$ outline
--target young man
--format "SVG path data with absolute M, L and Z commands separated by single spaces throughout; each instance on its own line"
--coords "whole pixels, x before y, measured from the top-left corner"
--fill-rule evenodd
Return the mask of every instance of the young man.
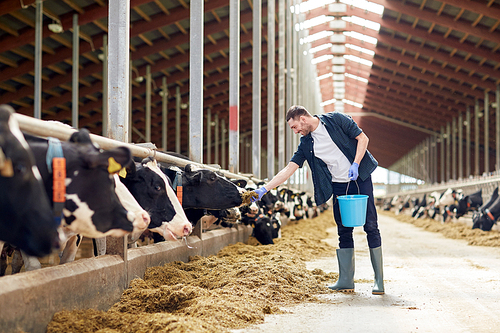
M 354 292 L 354 253 L 353 228 L 342 225 L 339 207 L 336 197 L 340 195 L 345 195 L 348 188 L 348 194 L 362 194 L 369 195 L 366 220 L 364 227 L 367 237 L 372 265 L 375 273 L 375 283 L 371 294 L 384 294 L 382 253 L 381 248 L 381 239 L 377 221 L 377 215 L 374 201 L 371 174 L 376 168 L 378 163 L 369 152 L 367 148 L 369 140 L 351 117 L 339 112 L 334 112 L 321 115 L 313 116 L 303 106 L 292 106 L 287 112 L 286 119 L 293 132 L 302 134 L 298 148 L 288 165 L 264 186 L 256 190 L 259 196 L 256 200 L 260 200 L 265 193 L 271 189 L 282 184 L 307 160 L 311 170 L 314 187 L 316 205 L 324 204 L 333 194 L 334 198 L 333 211 L 338 230 L 339 240 L 339 249 L 337 249 L 337 256 L 339 267 L 339 280 L 329 288 L 336 291 Z

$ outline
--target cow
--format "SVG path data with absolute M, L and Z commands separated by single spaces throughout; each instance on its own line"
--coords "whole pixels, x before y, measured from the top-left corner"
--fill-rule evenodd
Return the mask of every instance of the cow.
M 58 247 L 59 237 L 57 229 L 59 224 L 54 218 L 49 200 L 42 183 L 42 179 L 31 150 L 26 141 L 13 114 L 14 110 L 9 105 L 0 105 L 0 240 L 0 252 L 2 252 L 3 242 L 7 242 L 20 248 L 27 253 L 34 256 L 44 256 L 50 253 L 54 247 Z
M 149 213 L 151 220 L 149 227 L 150 230 L 159 234 L 164 238 L 170 240 L 175 240 L 179 237 L 184 237 L 189 235 L 192 230 L 192 226 L 187 217 L 174 191 L 170 185 L 169 181 L 155 159 L 149 157 L 144 159 L 140 163 L 136 162 L 127 168 L 126 176 L 120 178 L 123 183 L 141 206 L 144 209 Z
M 253 236 L 263 245 L 267 245 L 274 244 L 273 238 L 279 237 L 279 232 L 281 224 L 273 215 L 269 216 L 263 214 L 260 207 L 254 202 L 248 206 L 245 206 L 241 208 L 242 217 L 241 222 L 246 225 L 251 225 L 253 228 Z
M 492 195 L 488 202 L 478 208 L 478 211 L 474 213 L 473 218 L 473 224 L 472 229 L 480 228 L 485 231 L 489 231 L 492 227 L 496 220 L 495 219 L 491 212 L 490 207 L 492 207 L 495 202 L 496 204 L 499 197 L 499 193 L 498 192 L 500 188 L 496 187 L 492 194 Z
M 483 203 L 482 194 L 482 189 L 480 189 L 480 190 L 464 197 L 459 199 L 457 203 L 457 208 L 454 210 L 455 218 L 458 218 L 464 215 L 468 212 L 477 210 Z
M 418 200 L 417 203 L 412 210 L 411 216 L 415 218 L 416 219 L 423 216 L 425 214 L 425 210 L 427 205 L 427 200 L 426 195 L 425 193 L 422 199 L 423 200 Z

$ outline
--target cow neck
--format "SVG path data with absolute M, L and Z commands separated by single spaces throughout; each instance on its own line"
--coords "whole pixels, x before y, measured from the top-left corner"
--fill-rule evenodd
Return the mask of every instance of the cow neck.
M 66 190 L 65 180 L 66 176 L 66 160 L 64 157 L 62 146 L 60 140 L 56 138 L 50 137 L 48 139 L 48 147 L 46 157 L 46 162 L 49 173 L 52 173 L 53 179 L 53 212 L 54 218 L 59 225 L 61 223 L 62 215 L 62 211 L 64 207 Z
M 173 183 L 173 188 L 176 192 L 177 197 L 182 207 L 183 188 L 182 181 L 182 172 L 180 171 L 176 171 L 176 174 Z

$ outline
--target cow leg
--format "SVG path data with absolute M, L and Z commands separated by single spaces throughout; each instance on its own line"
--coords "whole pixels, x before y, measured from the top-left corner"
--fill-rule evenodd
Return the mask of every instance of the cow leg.
M 12 270 L 12 274 L 16 274 L 20 272 L 24 264 L 24 262 L 21 253 L 18 249 L 16 249 L 13 254 L 13 256 L 11 264 Z
M 74 261 L 77 253 L 78 248 L 81 243 L 81 239 L 82 239 L 80 235 L 75 235 L 71 237 L 70 237 L 66 243 L 62 253 L 60 253 L 60 264 L 62 264 Z
M 94 249 L 94 255 L 97 256 L 105 255 L 106 253 L 106 237 L 101 237 L 103 238 L 95 238 L 93 239 Z
M 38 258 L 36 257 L 31 256 L 27 255 L 24 251 L 21 251 L 20 250 L 23 261 L 24 261 L 25 271 L 31 271 L 39 269 L 41 269 L 41 264 Z

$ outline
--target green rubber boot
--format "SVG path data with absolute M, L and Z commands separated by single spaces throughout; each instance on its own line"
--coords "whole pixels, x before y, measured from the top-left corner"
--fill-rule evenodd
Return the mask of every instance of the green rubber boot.
M 342 292 L 350 293 L 354 292 L 354 265 L 355 261 L 354 256 L 354 248 L 342 248 L 336 250 L 339 267 L 339 278 L 337 282 L 333 285 L 328 287 L 329 289 Z
M 370 248 L 370 256 L 375 275 L 374 278 L 374 285 L 372 290 L 372 294 L 378 295 L 382 295 L 386 292 L 384 291 L 383 270 L 383 265 L 382 250 L 380 246 L 376 248 Z

